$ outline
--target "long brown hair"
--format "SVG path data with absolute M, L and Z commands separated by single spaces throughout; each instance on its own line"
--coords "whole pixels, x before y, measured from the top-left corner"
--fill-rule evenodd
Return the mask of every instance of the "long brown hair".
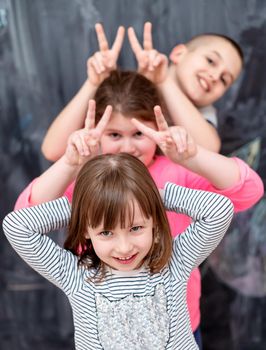
M 88 161 L 83 167 L 78 175 L 73 195 L 72 210 L 67 239 L 66 239 L 64 247 L 79 256 L 79 264 L 83 265 L 89 268 L 95 269 L 95 276 L 100 279 L 104 276 L 104 267 L 94 250 L 90 240 L 86 239 L 85 235 L 89 226 L 96 227 L 102 223 L 104 227 L 113 228 L 118 224 L 123 228 L 130 217 L 133 221 L 132 202 L 128 198 L 134 198 L 138 204 L 143 215 L 146 219 L 152 217 L 154 226 L 153 233 L 153 243 L 145 261 L 152 273 L 159 272 L 169 261 L 172 249 L 172 238 L 164 207 L 156 185 L 144 164 L 134 156 L 124 153 L 118 154 L 110 154 L 100 155 Z

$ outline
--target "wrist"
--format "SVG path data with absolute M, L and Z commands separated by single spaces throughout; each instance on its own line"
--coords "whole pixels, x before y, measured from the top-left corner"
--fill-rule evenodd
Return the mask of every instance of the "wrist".
M 166 93 L 172 90 L 168 90 L 171 89 L 174 87 L 175 89 L 177 88 L 177 84 L 172 77 L 168 74 L 167 74 L 166 78 L 161 82 L 157 84 L 157 86 L 161 92 L 166 92 Z
M 70 175 L 68 176 L 74 179 L 78 173 L 81 167 L 80 165 L 75 162 L 73 162 L 64 154 L 58 161 L 58 166 L 60 166 L 64 172 L 64 173 Z
M 187 152 L 187 156 L 186 156 L 178 162 L 180 165 L 194 172 L 195 172 L 198 166 L 198 160 L 200 156 L 199 155 L 200 151 L 200 147 L 197 145 L 193 143 L 193 145 L 191 145 L 191 149 L 188 151 Z
M 99 85 L 98 83 L 94 82 L 91 81 L 89 77 L 88 77 L 84 84 L 85 88 L 91 93 L 91 92 L 95 92 L 97 89 Z

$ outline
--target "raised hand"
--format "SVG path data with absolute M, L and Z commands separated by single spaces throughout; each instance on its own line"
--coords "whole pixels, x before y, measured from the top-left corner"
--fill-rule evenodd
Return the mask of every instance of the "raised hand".
M 143 48 L 138 40 L 134 30 L 132 27 L 128 28 L 128 36 L 131 47 L 136 57 L 138 64 L 138 72 L 156 84 L 160 84 L 166 79 L 168 66 L 168 61 L 167 56 L 159 52 L 153 48 L 152 37 L 152 25 L 149 21 L 144 24 L 143 37 Z
M 104 30 L 103 26 L 98 22 L 95 26 L 99 47 L 99 50 L 93 56 L 88 59 L 87 64 L 87 72 L 89 81 L 94 85 L 97 86 L 107 77 L 108 77 L 111 71 L 117 69 L 117 61 L 122 45 L 124 39 L 125 29 L 123 26 L 120 26 L 117 31 L 116 37 L 113 44 L 110 49 Z
M 176 126 L 172 127 L 169 127 L 165 119 L 161 110 L 160 106 L 155 106 L 154 109 L 158 131 L 150 128 L 133 117 L 132 122 L 138 130 L 151 139 L 157 144 L 165 155 L 171 160 L 176 163 L 181 163 L 197 154 L 197 147 L 193 140 L 183 127 Z
M 82 165 L 86 162 L 91 158 L 95 156 L 99 153 L 99 149 L 100 141 L 102 134 L 110 118 L 112 111 L 112 106 L 107 106 L 103 115 L 95 128 L 95 101 L 90 99 L 84 128 L 74 132 L 69 137 L 67 146 L 65 154 L 68 164 L 76 166 Z

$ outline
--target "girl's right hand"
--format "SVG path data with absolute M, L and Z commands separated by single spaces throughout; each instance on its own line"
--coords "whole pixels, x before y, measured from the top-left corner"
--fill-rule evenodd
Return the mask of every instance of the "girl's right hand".
M 128 30 L 128 36 L 131 47 L 136 57 L 138 64 L 138 72 L 150 80 L 155 84 L 159 84 L 164 82 L 167 77 L 168 65 L 168 61 L 167 56 L 159 52 L 153 48 L 152 35 L 152 25 L 149 21 L 144 24 L 143 37 L 143 48 L 141 45 L 136 36 L 134 29 L 131 26 Z
M 185 128 L 177 126 L 169 127 L 165 119 L 161 110 L 160 106 L 155 106 L 154 109 L 158 131 L 150 128 L 133 117 L 132 122 L 138 130 L 151 139 L 157 144 L 165 155 L 171 160 L 176 163 L 180 164 L 189 158 L 194 157 L 197 153 L 197 146 L 191 136 L 187 132 Z
M 112 111 L 112 107 L 110 105 L 106 107 L 105 111 L 103 115 L 95 128 L 95 110 L 96 106 L 94 100 L 90 100 L 89 102 L 87 114 L 84 128 L 74 132 L 69 137 L 65 154 L 65 158 L 67 163 L 72 166 L 81 166 L 87 162 L 90 159 L 99 154 L 100 140 L 103 132 L 106 126 L 109 121 Z
M 123 26 L 120 26 L 117 31 L 116 37 L 113 44 L 110 49 L 108 43 L 103 27 L 99 22 L 95 26 L 99 47 L 99 51 L 89 58 L 87 62 L 87 69 L 88 79 L 91 84 L 98 87 L 104 79 L 108 77 L 111 71 L 115 70 L 117 67 L 117 61 L 122 45 L 124 39 L 125 29 Z

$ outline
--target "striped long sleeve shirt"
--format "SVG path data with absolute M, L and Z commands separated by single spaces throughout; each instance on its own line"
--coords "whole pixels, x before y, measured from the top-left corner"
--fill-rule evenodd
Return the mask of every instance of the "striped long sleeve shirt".
M 187 229 L 173 240 L 173 249 L 170 263 L 158 273 L 151 273 L 146 266 L 128 273 L 108 269 L 104 281 L 96 283 L 91 279 L 92 271 L 78 265 L 78 257 L 69 251 L 58 246 L 46 233 L 67 226 L 69 222 L 71 209 L 68 201 L 65 197 L 33 207 L 11 212 L 4 220 L 3 226 L 5 234 L 13 247 L 22 258 L 35 270 L 60 288 L 67 296 L 72 307 L 75 331 L 75 345 L 77 350 L 95 350 L 99 349 L 112 350 L 161 350 L 165 349 L 180 350 L 189 350 L 198 349 L 191 330 L 186 300 L 187 281 L 192 270 L 202 262 L 213 250 L 219 243 L 226 231 L 231 221 L 233 213 L 233 205 L 229 199 L 218 194 L 185 188 L 168 182 L 165 187 L 164 201 L 166 209 L 191 216 L 193 221 Z

